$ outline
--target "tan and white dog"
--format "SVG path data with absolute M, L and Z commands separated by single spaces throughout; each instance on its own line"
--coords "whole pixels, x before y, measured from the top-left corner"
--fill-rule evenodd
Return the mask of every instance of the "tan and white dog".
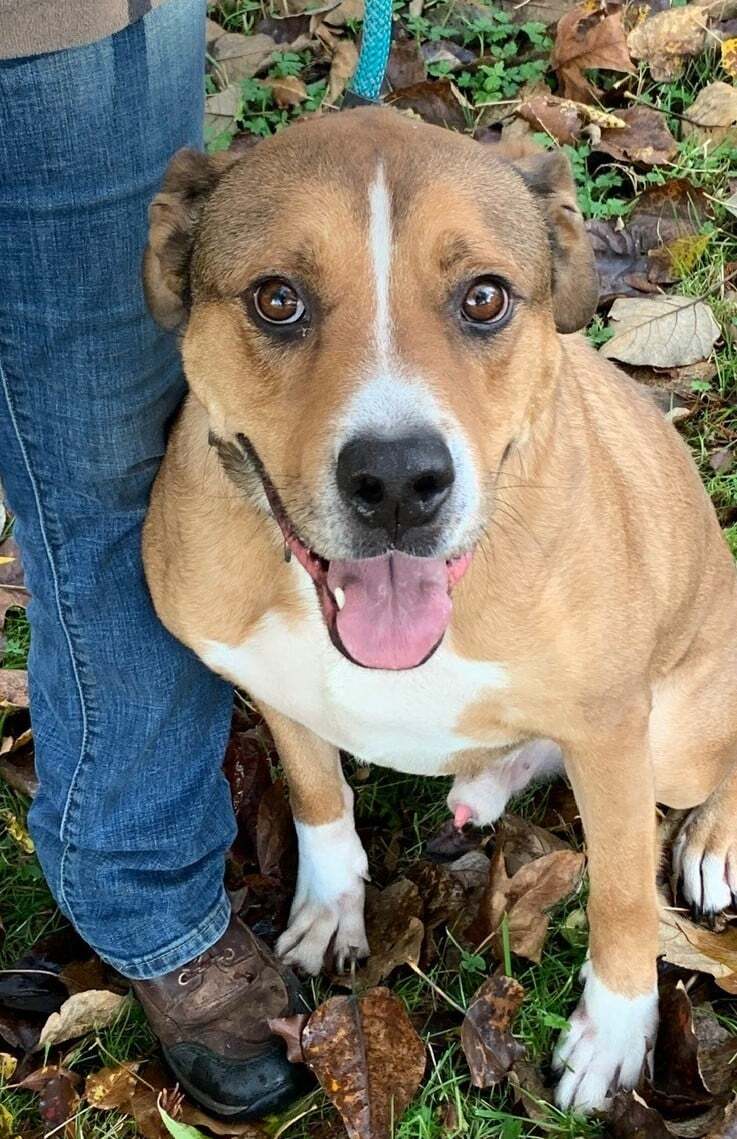
M 153 208 L 144 276 L 149 304 L 162 325 L 182 330 L 182 354 L 190 389 L 155 487 L 145 533 L 145 558 L 153 600 L 164 624 L 211 667 L 254 696 L 273 733 L 290 785 L 300 849 L 299 881 L 289 924 L 278 948 L 286 960 L 316 973 L 331 940 L 340 958 L 353 946 L 366 953 L 363 907 L 367 860 L 354 828 L 351 793 L 341 773 L 339 750 L 406 773 L 456 776 L 449 802 L 457 820 L 488 824 L 500 815 L 510 794 L 542 771 L 564 764 L 584 820 L 590 870 L 590 953 L 583 996 L 556 1054 L 559 1104 L 596 1109 L 616 1087 L 636 1084 L 653 1039 L 657 1018 L 656 802 L 692 809 L 675 852 L 687 899 L 705 912 L 723 909 L 737 886 L 737 575 L 694 465 L 676 432 L 622 374 L 573 332 L 588 322 L 596 302 L 596 275 L 566 160 L 559 153 L 530 156 L 513 163 L 473 141 L 384 109 L 363 109 L 313 119 L 259 144 L 239 159 L 182 152 L 174 158 Z

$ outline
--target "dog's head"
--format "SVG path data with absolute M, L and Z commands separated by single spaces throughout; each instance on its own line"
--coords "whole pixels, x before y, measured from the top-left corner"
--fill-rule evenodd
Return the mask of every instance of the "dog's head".
M 291 550 L 313 579 L 334 644 L 359 665 L 404 669 L 421 663 L 441 640 L 451 612 L 450 590 L 464 572 L 494 508 L 495 482 L 510 450 L 524 442 L 551 396 L 561 353 L 557 333 L 575 331 L 588 321 L 596 304 L 596 274 L 566 159 L 555 152 L 508 162 L 468 138 L 417 122 L 391 110 L 364 109 L 314 119 L 258 144 L 238 160 L 186 151 L 175 156 L 154 204 L 143 277 L 153 315 L 167 328 L 181 327 L 183 358 L 189 385 L 205 407 L 228 472 L 257 504 L 270 507 Z

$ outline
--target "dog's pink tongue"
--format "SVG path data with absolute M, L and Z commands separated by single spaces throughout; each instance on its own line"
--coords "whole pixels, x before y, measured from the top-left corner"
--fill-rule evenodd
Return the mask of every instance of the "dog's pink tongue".
M 332 561 L 326 579 L 332 594 L 340 587 L 345 595 L 345 605 L 337 614 L 337 630 L 344 648 L 357 663 L 370 668 L 399 670 L 412 668 L 422 663 L 443 636 L 451 615 L 448 570 L 445 560 L 415 557 L 396 552 L 381 557 L 350 561 Z

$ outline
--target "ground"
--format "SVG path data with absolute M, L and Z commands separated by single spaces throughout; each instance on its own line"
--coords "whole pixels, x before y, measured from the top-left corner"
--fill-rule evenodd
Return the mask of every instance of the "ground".
M 608 60 L 590 41 L 575 75 L 561 67 L 562 27 L 544 23 L 546 1 L 529 6 L 536 19 L 523 22 L 507 0 L 501 8 L 460 0 L 397 0 L 391 78 L 396 106 L 474 134 L 491 147 L 500 133 L 533 131 L 540 146 L 563 145 L 571 158 L 582 208 L 592 225 L 602 277 L 614 295 L 645 298 L 656 288 L 709 305 L 719 327 L 710 353 L 687 363 L 656 358 L 629 363 L 636 378 L 649 386 L 688 440 L 733 552 L 737 553 L 737 315 L 735 286 L 737 275 L 737 139 L 726 131 L 724 141 L 691 132 L 691 108 L 706 86 L 734 82 L 734 13 L 726 3 L 701 7 L 699 28 L 711 24 L 701 46 L 673 49 L 669 77 L 663 78 L 651 53 L 623 59 L 624 31 L 616 32 Z M 430 1053 L 426 1079 L 394 1133 L 397 1139 L 440 1139 L 447 1137 L 593 1136 L 610 1133 L 607 1120 L 584 1121 L 544 1105 L 552 1042 L 575 1004 L 585 947 L 585 882 L 554 906 L 539 965 L 512 951 L 505 919 L 499 936 L 476 948 L 452 904 L 434 929 L 430 910 L 448 886 L 447 871 L 428 871 L 428 842 L 438 858 L 447 789 L 443 784 L 348 765 L 361 831 L 369 846 L 374 881 L 382 888 L 407 875 L 422 882 L 425 940 L 418 967 L 400 966 L 387 981 L 406 1006 Z M 302 0 L 282 8 L 277 0 L 225 0 L 211 5 L 209 38 L 207 143 L 211 150 L 246 145 L 337 98 L 355 59 L 351 46 L 361 27 L 361 0 L 323 7 L 311 19 Z M 519 1100 L 505 1081 L 491 1091 L 473 1090 L 460 1042 L 460 1014 L 491 969 L 500 966 L 526 990 L 513 1034 L 525 1046 L 530 1069 L 541 1099 L 537 1109 Z M 23 828 L 29 799 L 0 781 L 0 915 L 4 929 L 0 967 L 7 969 L 61 922 Z M 228 881 L 247 911 L 271 935 L 283 919 L 290 877 L 263 865 L 254 803 L 241 803 L 241 834 Z M 48 1062 L 86 1076 L 104 1067 L 156 1057 L 156 1046 L 136 1005 L 127 1001 L 114 1025 L 52 1049 Z M 133 1123 L 127 1111 L 96 1112 L 84 1098 L 66 1116 L 47 1115 L 46 1132 L 97 1139 L 161 1133 L 158 1117 Z M 12 1086 L 36 1065 L 8 1045 L 20 1067 L 0 1085 L 0 1136 L 43 1134 L 37 1093 Z M 564 790 L 547 788 L 528 794 L 513 808 L 578 851 L 582 838 Z M 317 1091 L 288 1116 L 265 1122 L 262 1134 L 318 1139 L 342 1133 L 338 1117 L 322 1091 Z M 274 758 L 245 702 L 241 700 L 230 773 L 236 796 L 245 760 L 255 746 L 262 768 L 275 777 Z M 737 1037 L 737 1004 L 725 989 L 716 989 L 705 968 L 677 972 L 718 1024 Z M 30 641 L 24 611 L 11 606 L 0 634 L 0 666 L 23 669 Z M 639 135 L 602 151 L 600 142 L 618 131 L 585 109 L 616 115 L 635 107 L 650 109 Z M 663 186 L 674 207 L 658 216 L 656 238 L 638 232 L 638 207 Z M 630 30 L 667 7 L 667 0 L 655 0 L 629 6 L 624 23 Z M 264 47 L 259 59 L 245 65 L 223 30 Z M 1 711 L 0 738 L 15 739 L 26 725 L 23 712 Z M 598 347 L 613 339 L 606 304 L 587 331 Z M 620 9 L 588 3 L 579 10 L 590 22 L 621 19 Z M 313 1002 L 345 990 L 323 979 L 307 987 Z M 494 835 L 469 838 L 468 848 L 492 855 Z M 540 104 L 546 93 L 573 95 L 576 104 Z M 274 818 L 284 818 L 278 793 L 268 801 Z M 3 1003 L 0 991 L 0 1049 L 3 1053 Z M 647 251 L 663 243 L 661 260 Z M 658 162 L 646 151 L 657 144 Z

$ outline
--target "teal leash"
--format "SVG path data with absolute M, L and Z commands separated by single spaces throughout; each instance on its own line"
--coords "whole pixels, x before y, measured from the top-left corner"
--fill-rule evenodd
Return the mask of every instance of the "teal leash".
M 376 104 L 380 102 L 380 95 L 390 50 L 392 30 L 392 0 L 365 0 L 365 13 L 361 45 L 357 67 L 342 104 L 343 109 L 351 107 Z

